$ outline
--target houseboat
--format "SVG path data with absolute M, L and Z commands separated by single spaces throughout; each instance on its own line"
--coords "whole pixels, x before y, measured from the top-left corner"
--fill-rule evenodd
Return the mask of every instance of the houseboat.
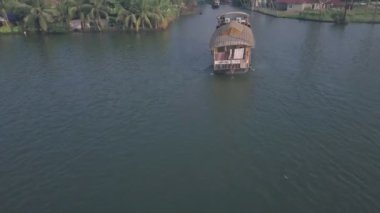
M 245 73 L 249 71 L 251 67 L 251 51 L 255 44 L 254 36 L 249 21 L 249 15 L 242 12 L 229 12 L 217 17 L 217 26 L 211 38 L 209 45 L 213 58 L 213 69 L 214 73 L 229 74 Z

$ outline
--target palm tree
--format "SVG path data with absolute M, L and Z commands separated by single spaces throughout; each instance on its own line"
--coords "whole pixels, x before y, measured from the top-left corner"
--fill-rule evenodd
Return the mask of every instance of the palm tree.
M 58 14 L 57 10 L 53 8 L 49 8 L 44 2 L 45 1 L 38 0 L 34 0 L 36 1 L 28 1 L 28 3 L 16 2 L 19 9 L 26 10 L 27 14 L 24 18 L 24 23 L 25 27 L 31 25 L 41 31 L 46 32 L 48 31 L 48 24 L 52 22 L 53 22 L 53 16 Z
M 84 30 L 86 29 L 86 22 L 88 18 L 88 11 L 90 10 L 91 6 L 91 5 L 87 3 L 86 4 L 84 0 L 68 0 L 68 15 L 70 20 L 76 17 L 79 17 L 81 21 L 81 29 Z
M 348 4 L 348 0 L 345 0 L 344 9 L 343 17 L 342 20 L 340 20 L 341 23 L 346 24 L 347 8 L 348 10 L 349 5 Z
M 148 2 L 146 0 L 142 0 L 130 3 L 128 10 L 121 6 L 118 13 L 117 20 L 123 24 L 123 26 L 129 29 L 132 29 L 137 32 L 142 28 L 144 29 L 153 28 L 153 27 L 157 28 L 159 24 L 163 19 L 163 15 L 159 12 L 159 8 L 153 6 L 155 2 Z
M 101 31 L 102 31 L 102 27 L 101 20 L 103 16 L 107 21 L 108 23 L 110 9 L 107 4 L 109 2 L 106 0 L 91 0 L 91 7 L 89 15 L 90 15 L 89 17 L 93 20 L 96 25 L 98 30 Z
M 6 9 L 6 6 L 4 0 L 1 0 L 0 3 L 0 16 L 3 16 L 1 17 L 5 20 L 5 24 L 8 28 L 9 26 L 9 21 Z
M 69 0 L 62 0 L 57 4 L 56 8 L 59 13 L 59 18 L 61 22 L 68 23 L 69 21 L 69 16 L 68 12 L 69 6 Z
M 159 14 L 155 13 L 149 3 L 145 0 L 140 0 L 138 4 L 135 6 L 137 6 L 136 10 L 137 9 L 136 13 L 137 13 L 136 27 L 136 31 L 139 31 L 140 27 L 144 29 L 149 28 L 153 28 L 153 27 L 152 23 L 159 22 L 161 18 Z
M 249 0 L 240 0 L 240 4 L 241 4 L 243 8 L 250 9 L 251 9 L 251 3 L 253 3 Z
M 154 4 L 153 5 L 153 12 L 158 15 L 158 19 L 155 19 L 155 28 L 157 28 L 157 25 L 161 25 L 159 26 L 165 29 L 168 24 L 169 21 L 178 16 L 178 14 L 179 10 L 169 1 L 171 0 L 155 0 Z
M 137 24 L 137 21 L 136 14 L 135 14 L 130 11 L 126 9 L 120 5 L 119 8 L 118 14 L 116 19 L 117 21 L 122 23 L 124 29 L 135 29 Z
M 374 13 L 374 21 L 376 16 L 377 16 L 378 10 L 379 0 L 377 0 Z

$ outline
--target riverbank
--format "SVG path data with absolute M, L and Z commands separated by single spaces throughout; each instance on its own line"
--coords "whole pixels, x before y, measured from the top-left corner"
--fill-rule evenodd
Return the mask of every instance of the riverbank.
M 0 27 L 0 34 L 16 34 L 21 32 L 20 28 L 16 26 L 12 26 L 14 27 L 7 25 L 9 26 L 4 26 Z
M 298 11 L 280 11 L 267 8 L 255 8 L 254 11 L 267 15 L 275 17 L 284 18 L 297 19 L 302 20 L 324 22 L 340 22 L 342 19 L 344 11 L 340 9 L 329 9 L 321 11 L 317 10 L 305 10 L 300 12 Z M 346 23 L 380 23 L 380 14 L 378 14 L 373 10 L 359 8 L 347 11 Z
M 146 27 L 137 30 L 134 28 L 127 28 L 123 26 L 116 26 L 112 23 L 108 23 L 102 26 L 101 30 L 97 29 L 96 24 L 86 23 L 89 27 L 83 30 L 79 29 L 74 26 L 76 24 L 69 23 L 65 25 L 50 25 L 48 31 L 46 32 L 36 29 L 26 29 L 22 26 L 14 25 L 11 24 L 2 26 L 0 28 L 0 34 L 21 34 L 25 32 L 30 33 L 37 33 L 41 32 L 55 34 L 77 32 L 89 33 L 94 32 L 126 32 L 149 31 L 158 31 L 165 30 L 174 22 L 181 16 L 187 16 L 197 14 L 199 13 L 199 7 L 187 9 L 187 8 L 183 10 L 176 16 L 169 17 L 162 21 L 155 27 L 150 28 Z M 73 20 L 74 23 L 80 20 Z
M 198 9 L 198 4 L 196 0 L 179 0 L 175 2 L 168 0 L 151 0 L 137 1 L 126 3 L 120 0 L 116 0 L 111 2 L 99 1 L 101 2 L 87 0 L 81 1 L 76 0 L 70 1 L 52 1 L 48 0 L 34 1 L 19 1 L 11 0 L 0 5 L 0 9 L 2 12 L 0 16 L 0 34 L 29 33 L 55 33 L 86 32 L 131 31 L 137 32 L 142 31 L 154 31 L 165 30 L 173 21 L 177 20 L 179 16 L 197 13 Z

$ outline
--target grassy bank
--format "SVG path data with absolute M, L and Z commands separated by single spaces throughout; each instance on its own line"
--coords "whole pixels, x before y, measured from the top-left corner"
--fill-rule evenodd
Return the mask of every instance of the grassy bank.
M 0 33 L 2 34 L 6 34 L 19 33 L 20 31 L 19 27 L 3 26 L 1 27 L 0 28 Z
M 339 22 L 342 20 L 344 11 L 343 9 L 328 9 L 320 11 L 318 10 L 306 10 L 301 12 L 297 12 L 279 11 L 266 8 L 256 8 L 255 11 L 268 15 L 276 17 L 296 19 L 313 21 L 328 22 Z M 352 10 L 347 10 L 346 21 L 348 23 L 380 23 L 380 10 L 377 14 L 375 9 L 357 8 Z

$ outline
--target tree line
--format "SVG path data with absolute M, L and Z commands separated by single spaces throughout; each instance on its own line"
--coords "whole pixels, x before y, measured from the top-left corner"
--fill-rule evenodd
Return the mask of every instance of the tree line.
M 40 31 L 45 32 L 66 31 L 70 29 L 70 23 L 76 22 L 81 24 L 75 28 L 84 31 L 102 31 L 107 29 L 126 30 L 135 31 L 155 29 L 163 29 L 180 14 L 181 10 L 196 4 L 196 0 L 0 0 L 0 15 L 5 25 L 19 26 L 25 31 Z

